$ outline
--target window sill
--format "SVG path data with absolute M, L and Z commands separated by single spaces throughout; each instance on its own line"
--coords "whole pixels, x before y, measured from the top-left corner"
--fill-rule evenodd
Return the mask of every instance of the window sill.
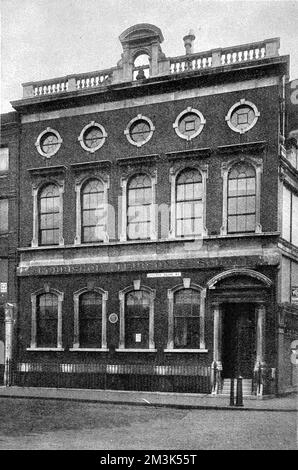
M 30 347 L 25 349 L 28 351 L 64 351 L 64 348 L 56 347 L 58 348 L 42 347 Z
M 69 351 L 74 352 L 107 352 L 110 350 L 106 348 L 70 348 Z
M 208 353 L 208 349 L 165 349 L 164 352 L 167 353 Z
M 141 349 L 133 348 L 123 349 L 119 348 L 114 350 L 117 352 L 138 352 L 147 353 L 157 352 L 157 349 Z

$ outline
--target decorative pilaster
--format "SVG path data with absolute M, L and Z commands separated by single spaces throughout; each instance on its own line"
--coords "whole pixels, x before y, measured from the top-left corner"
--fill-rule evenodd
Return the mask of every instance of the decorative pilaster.
M 257 385 L 257 395 L 262 397 L 264 390 L 264 372 L 266 367 L 265 360 L 265 337 L 266 331 L 265 333 L 266 317 L 266 309 L 264 304 L 259 304 L 256 306 L 257 324 L 257 333 L 256 356 L 256 360 L 254 369 Z
M 221 381 L 222 361 L 221 357 L 222 349 L 222 315 L 221 308 L 219 304 L 214 304 L 213 307 L 214 329 L 213 330 L 213 361 L 212 365 L 213 373 L 213 389 L 212 393 L 215 394 L 219 393 L 221 388 Z
M 5 306 L 5 359 L 4 382 L 4 386 L 11 386 L 11 363 L 13 352 L 13 338 L 15 318 L 14 309 L 15 311 L 15 306 L 9 302 Z

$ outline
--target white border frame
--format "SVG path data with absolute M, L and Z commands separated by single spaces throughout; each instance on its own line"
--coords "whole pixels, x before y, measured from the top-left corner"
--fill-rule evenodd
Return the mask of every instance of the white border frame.
M 100 177 L 96 175 L 88 175 L 80 179 L 75 182 L 76 204 L 76 233 L 74 241 L 74 245 L 86 245 L 89 243 L 94 243 L 109 242 L 108 229 L 108 210 L 109 206 L 108 203 L 109 177 L 105 178 Z M 82 191 L 83 186 L 90 180 L 92 180 L 95 179 L 101 182 L 103 186 L 104 190 L 104 205 L 106 213 L 106 229 L 105 234 L 103 239 L 101 240 L 90 242 L 86 242 L 82 243 L 82 205 L 81 201 Z
M 40 133 L 35 143 L 36 148 L 40 155 L 46 158 L 50 158 L 58 152 L 60 148 L 63 141 L 58 131 L 49 127 L 47 127 L 44 131 Z M 42 150 L 41 145 L 41 141 L 42 137 L 47 133 L 51 133 L 54 134 L 57 138 L 58 139 L 58 143 L 57 147 L 53 152 L 49 153 L 44 153 Z
M 139 114 L 129 122 L 125 130 L 124 131 L 125 136 L 126 134 L 127 139 L 131 144 L 135 146 L 140 147 L 146 144 L 151 138 L 155 130 L 155 126 L 154 126 L 152 121 L 147 117 L 142 115 L 143 114 Z M 130 133 L 130 129 L 132 125 L 138 121 L 139 120 L 143 120 L 147 122 L 150 128 L 150 132 L 147 137 L 143 142 L 136 142 L 131 138 Z
M 225 119 L 228 125 L 232 131 L 237 132 L 241 134 L 243 134 L 250 130 L 253 126 L 254 127 L 260 115 L 260 113 L 257 108 L 253 103 L 242 98 L 239 102 L 235 103 L 230 109 L 228 113 L 225 117 Z M 254 111 L 255 117 L 251 124 L 244 130 L 233 126 L 231 122 L 231 118 L 233 113 L 238 107 L 242 106 L 245 105 L 249 107 Z
M 156 295 L 156 291 L 147 286 L 141 284 L 140 280 L 133 280 L 133 285 L 127 287 L 119 291 L 120 310 L 119 341 L 119 346 L 116 352 L 156 352 L 154 338 L 154 302 Z M 142 290 L 148 293 L 150 297 L 149 318 L 149 349 L 130 348 L 128 350 L 125 346 L 125 298 L 126 294 L 135 291 L 140 291 Z
M 107 344 L 107 317 L 106 312 L 108 296 L 108 292 L 104 290 L 99 287 L 94 287 L 90 290 L 87 286 L 78 290 L 73 294 L 74 310 L 74 332 L 73 347 L 68 350 L 73 351 L 108 351 Z M 80 327 L 79 320 L 79 300 L 81 295 L 88 292 L 95 292 L 102 296 L 102 307 L 101 311 L 102 321 L 102 331 L 101 346 L 97 348 L 81 348 L 79 341 L 79 331 Z
M 177 135 L 181 138 L 189 141 L 198 136 L 202 131 L 206 122 L 206 120 L 203 115 L 200 111 L 191 107 L 188 107 L 179 114 L 173 124 L 173 127 Z M 180 132 L 179 127 L 179 123 L 185 114 L 189 114 L 190 113 L 196 114 L 199 118 L 201 122 L 201 124 L 198 130 L 191 135 L 186 135 Z
M 163 351 L 166 352 L 209 352 L 206 348 L 205 341 L 205 321 L 206 299 L 206 294 L 207 290 L 199 285 L 192 283 L 190 278 L 182 278 L 182 284 L 177 285 L 170 289 L 169 288 L 167 293 L 168 299 L 168 337 L 167 348 Z M 185 289 L 191 289 L 196 291 L 200 293 L 200 343 L 198 348 L 194 349 L 174 348 L 174 294 L 179 291 Z
M 27 350 L 59 351 L 63 351 L 64 349 L 62 345 L 62 305 L 64 298 L 64 293 L 57 290 L 48 286 L 44 287 L 32 293 L 31 296 L 32 313 L 31 320 L 31 339 L 30 346 Z M 57 347 L 38 347 L 37 344 L 37 297 L 40 295 L 46 294 L 49 293 L 56 295 L 58 299 L 57 326 Z
M 91 153 L 93 153 L 99 149 L 103 146 L 108 135 L 103 126 L 99 124 L 94 121 L 92 121 L 84 127 L 81 132 L 78 138 L 78 142 L 79 141 L 82 148 L 87 151 Z M 103 136 L 98 146 L 93 148 L 90 148 L 85 145 L 84 139 L 84 135 L 86 131 L 92 127 L 96 127 L 101 131 Z

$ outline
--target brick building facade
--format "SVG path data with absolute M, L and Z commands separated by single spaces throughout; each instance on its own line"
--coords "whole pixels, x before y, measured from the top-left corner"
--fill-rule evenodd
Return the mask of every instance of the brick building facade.
M 278 55 L 279 39 L 194 54 L 192 31 L 184 39 L 185 55 L 168 59 L 162 51 L 163 33 L 154 25 L 142 24 L 129 28 L 119 36 L 124 52 L 116 67 L 107 70 L 24 85 L 24 99 L 12 103 L 21 120 L 20 161 L 20 236 L 18 270 L 19 302 L 15 331 L 15 379 L 18 384 L 55 385 L 57 380 L 65 386 L 222 393 L 228 386 L 230 378 L 243 375 L 246 393 L 266 394 L 293 389 L 295 380 L 291 358 L 292 338 L 288 345 L 282 323 L 288 317 L 292 333 L 296 330 L 297 308 L 292 290 L 298 283 L 297 233 L 293 227 L 297 211 L 297 171 L 290 162 L 286 142 L 287 110 L 286 89 L 288 81 L 289 57 Z

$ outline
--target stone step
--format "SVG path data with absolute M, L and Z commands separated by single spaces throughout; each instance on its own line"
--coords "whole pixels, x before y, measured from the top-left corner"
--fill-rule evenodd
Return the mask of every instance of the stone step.
M 252 394 L 252 379 L 243 379 L 242 382 L 242 388 L 243 396 L 247 396 Z M 223 385 L 221 393 L 223 395 L 230 395 L 231 379 L 223 379 Z M 237 382 L 235 379 L 234 382 L 234 393 L 236 397 L 237 384 Z

